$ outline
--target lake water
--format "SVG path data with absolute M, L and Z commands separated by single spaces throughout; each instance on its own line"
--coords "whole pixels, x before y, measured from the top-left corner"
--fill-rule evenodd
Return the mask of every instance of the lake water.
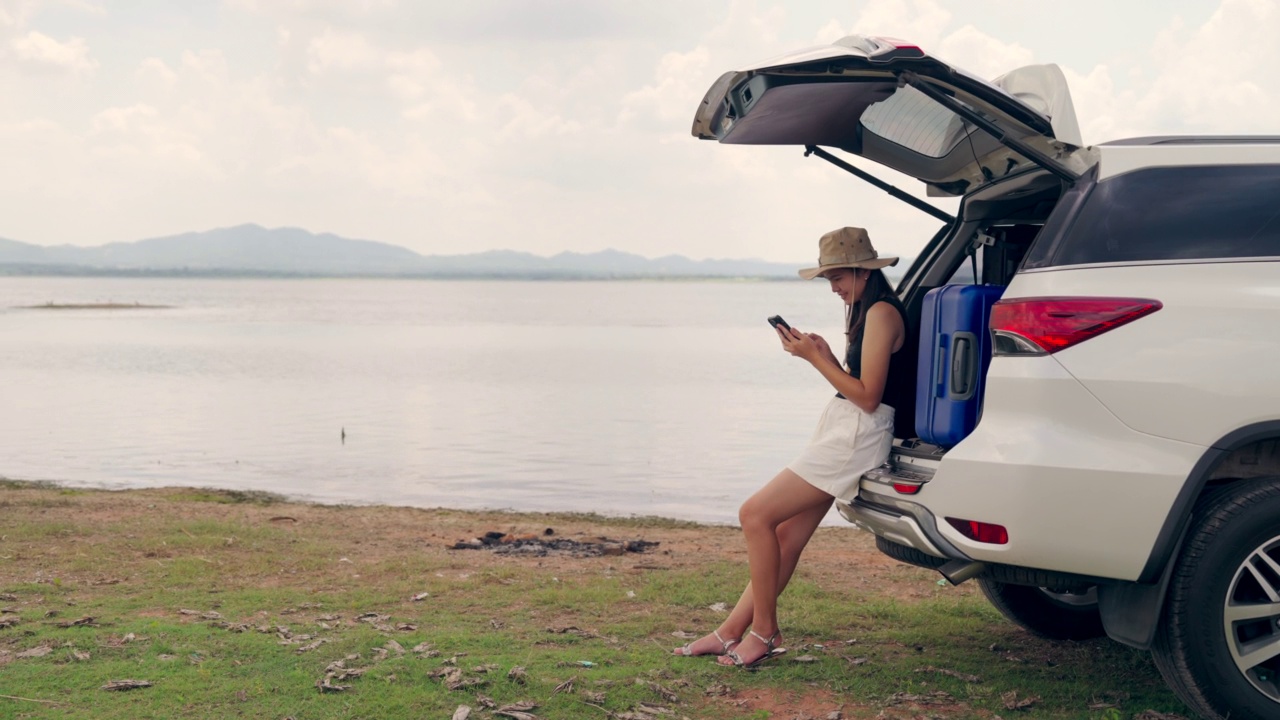
M 319 502 L 655 515 L 719 523 L 735 523 L 738 504 L 800 451 L 832 390 L 809 365 L 784 353 L 764 318 L 779 312 L 796 327 L 824 334 L 840 348 L 841 303 L 822 282 L 592 282 L 66 278 L 0 278 L 0 477 L 108 488 L 191 486 L 268 491 Z M 21 309 L 50 302 L 164 304 L 169 309 L 87 310 Z

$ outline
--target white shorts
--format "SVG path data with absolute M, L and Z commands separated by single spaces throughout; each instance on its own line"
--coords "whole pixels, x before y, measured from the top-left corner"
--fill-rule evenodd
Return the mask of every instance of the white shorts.
M 862 474 L 882 464 L 888 457 L 893 439 L 894 409 L 882 403 L 874 413 L 867 414 L 847 399 L 834 396 L 824 410 L 809 445 L 787 467 L 812 485 L 835 497 L 848 500 L 855 496 Z

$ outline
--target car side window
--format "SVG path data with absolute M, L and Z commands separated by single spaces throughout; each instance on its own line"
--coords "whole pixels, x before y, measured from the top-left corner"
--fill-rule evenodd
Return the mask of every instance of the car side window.
M 1073 224 L 1046 265 L 1069 265 L 1099 263 L 1228 258 L 1280 257 L 1280 166 L 1257 165 L 1249 166 L 1199 166 L 1151 168 L 1128 173 L 1097 183 Z

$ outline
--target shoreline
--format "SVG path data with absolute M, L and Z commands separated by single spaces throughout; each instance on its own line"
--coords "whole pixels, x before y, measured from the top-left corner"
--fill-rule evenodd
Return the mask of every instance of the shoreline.
M 594 511 L 562 510 L 525 510 L 509 507 L 491 507 L 473 508 L 442 506 L 423 506 L 378 502 L 359 503 L 339 500 L 327 501 L 301 495 L 291 495 L 261 490 L 246 490 L 195 485 L 166 485 L 150 487 L 108 487 L 98 483 L 48 480 L 33 480 L 0 476 L 0 489 L 64 490 L 108 493 L 155 492 L 170 493 L 191 493 L 208 499 L 225 498 L 222 502 L 235 503 L 295 505 L 340 509 L 377 509 L 508 516 L 551 517 L 582 520 L 602 524 L 633 524 L 637 526 L 710 528 L 722 528 L 740 531 L 740 525 L 659 515 L 616 515 Z M 848 529 L 857 529 L 850 524 Z

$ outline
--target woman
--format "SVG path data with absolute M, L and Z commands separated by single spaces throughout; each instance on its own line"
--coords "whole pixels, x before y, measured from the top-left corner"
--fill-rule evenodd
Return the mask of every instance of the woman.
M 805 280 L 822 276 L 846 305 L 846 370 L 822 337 L 779 326 L 777 332 L 785 351 L 810 363 L 838 391 L 824 412 L 811 441 L 802 454 L 741 506 L 739 517 L 748 548 L 750 581 L 728 618 L 710 634 L 675 650 L 676 655 L 717 655 L 721 665 L 753 666 L 781 652 L 776 600 L 791 578 L 801 553 L 836 496 L 851 495 L 863 473 L 881 464 L 887 457 L 893 437 L 894 408 L 883 402 L 890 379 L 891 356 L 907 345 L 906 314 L 880 268 L 897 264 L 898 257 L 879 257 L 863 228 L 845 227 L 822 236 L 819 245 L 819 267 L 799 271 Z M 893 376 L 905 375 L 908 369 L 895 366 Z

